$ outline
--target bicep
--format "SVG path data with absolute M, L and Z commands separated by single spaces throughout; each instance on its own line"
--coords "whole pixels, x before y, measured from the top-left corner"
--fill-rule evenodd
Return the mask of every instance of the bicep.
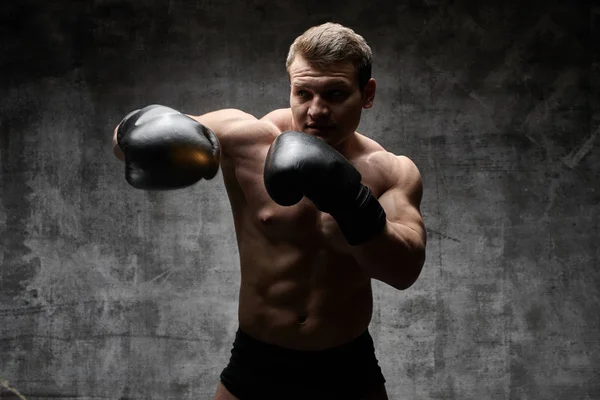
M 389 168 L 390 178 L 393 183 L 390 188 L 379 197 L 379 201 L 386 213 L 388 221 L 394 224 L 406 227 L 413 231 L 424 243 L 426 239 L 426 234 L 423 219 L 420 211 L 420 207 L 423 191 L 423 187 L 420 174 L 415 164 L 407 158 L 395 157 Z

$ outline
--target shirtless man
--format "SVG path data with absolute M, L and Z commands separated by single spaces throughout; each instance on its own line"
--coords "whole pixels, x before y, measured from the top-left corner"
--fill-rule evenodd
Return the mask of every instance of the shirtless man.
M 115 129 L 113 140 L 115 155 L 126 163 L 126 179 L 133 186 L 140 189 L 177 189 L 215 176 L 220 165 L 233 213 L 240 258 L 239 328 L 232 349 L 230 362 L 221 374 L 214 399 L 387 399 L 385 380 L 378 365 L 368 327 L 372 314 L 372 278 L 404 291 L 417 280 L 424 262 L 426 234 L 419 208 L 422 195 L 421 177 L 415 164 L 406 157 L 391 154 L 374 141 L 356 132 L 362 110 L 372 107 L 376 89 L 375 80 L 371 78 L 371 50 L 363 38 L 347 27 L 329 23 L 309 29 L 292 43 L 287 60 L 290 88 L 290 108 L 276 110 L 259 119 L 237 109 L 226 109 L 192 117 L 163 106 L 149 106 L 128 114 Z

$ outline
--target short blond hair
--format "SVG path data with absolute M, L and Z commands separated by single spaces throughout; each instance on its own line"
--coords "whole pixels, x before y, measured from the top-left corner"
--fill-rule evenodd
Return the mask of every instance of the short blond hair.
M 286 62 L 286 67 L 288 71 L 296 56 L 298 55 L 305 59 L 310 65 L 320 69 L 335 63 L 347 61 L 351 62 L 357 70 L 360 90 L 362 90 L 371 77 L 372 69 L 372 53 L 371 49 L 362 36 L 357 34 L 351 29 L 340 24 L 328 22 L 317 26 L 312 27 L 296 38 L 290 47 Z

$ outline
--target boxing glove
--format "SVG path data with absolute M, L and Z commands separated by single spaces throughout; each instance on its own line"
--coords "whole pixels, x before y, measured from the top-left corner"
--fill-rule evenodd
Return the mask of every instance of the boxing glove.
M 386 223 L 386 213 L 369 188 L 361 183 L 361 174 L 345 157 L 322 140 L 301 132 L 289 131 L 283 133 L 274 140 L 267 154 L 264 170 L 264 183 L 270 197 L 277 203 L 284 206 L 289 206 L 297 203 L 305 196 L 311 200 L 319 210 L 331 214 L 336 221 L 349 244 L 356 245 L 367 241 L 382 231 Z
M 166 190 L 187 187 L 203 179 L 212 179 L 219 169 L 220 151 L 219 142 L 215 134 L 209 129 L 190 117 L 168 107 L 157 105 L 151 105 L 129 113 L 117 127 L 117 142 L 125 157 L 125 173 L 127 182 L 135 188 L 146 190 Z

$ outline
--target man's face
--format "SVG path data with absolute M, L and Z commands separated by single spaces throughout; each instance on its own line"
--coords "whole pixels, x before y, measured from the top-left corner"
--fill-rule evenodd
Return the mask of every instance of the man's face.
M 372 78 L 362 92 L 359 87 L 357 72 L 354 66 L 349 62 L 336 63 L 323 69 L 318 69 L 310 65 L 301 57 L 297 56 L 289 68 L 289 74 L 291 87 L 290 96 L 290 104 L 296 129 L 320 138 L 332 146 L 336 146 L 342 142 L 355 131 L 359 124 L 362 108 L 371 108 L 375 90 L 375 82 Z

